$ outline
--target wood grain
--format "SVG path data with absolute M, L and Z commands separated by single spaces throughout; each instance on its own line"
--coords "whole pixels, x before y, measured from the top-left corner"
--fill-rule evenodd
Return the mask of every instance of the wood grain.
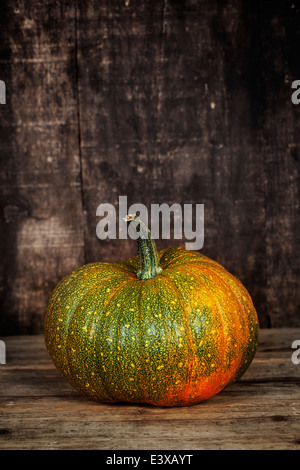
M 158 204 L 205 204 L 205 238 L 202 252 L 218 261 L 243 282 L 252 295 L 262 327 L 300 327 L 300 291 L 298 287 L 300 270 L 299 241 L 299 107 L 291 103 L 291 83 L 300 77 L 299 49 L 300 45 L 300 9 L 296 2 L 230 0 L 226 2 L 185 0 L 131 1 L 115 0 L 70 2 L 7 0 L 0 9 L 0 79 L 5 81 L 7 92 L 6 105 L 0 105 L 0 259 L 0 335 L 41 333 L 47 300 L 54 285 L 68 272 L 86 262 L 99 260 L 116 261 L 136 253 L 136 244 L 131 240 L 99 240 L 96 235 L 96 209 L 100 204 L 111 203 L 118 209 L 119 196 L 126 195 L 129 203 Z M 158 241 L 158 248 L 184 244 L 185 240 L 173 240 Z
M 57 280 L 79 265 L 84 262 L 84 249 L 78 132 L 74 41 L 75 37 L 75 25 L 74 10 L 70 5 L 60 6 L 58 2 L 8 2 L 5 13 L 0 16 L 3 26 L 1 48 L 5 54 L 1 61 L 4 68 L 3 77 L 7 85 L 7 105 L 1 107 L 1 167 L 0 176 L 2 216 L 1 221 L 1 317 L 0 328 L 1 334 L 36 333 L 42 330 L 45 307 L 49 296 Z
M 0 366 L 1 381 L 0 386 L 0 449 L 65 449 L 134 450 L 261 450 L 295 450 L 300 448 L 300 404 L 299 400 L 300 366 L 291 362 L 291 343 L 300 337 L 300 329 L 273 329 L 262 331 L 258 351 L 253 363 L 240 381 L 206 402 L 190 407 L 161 408 L 140 404 L 100 404 L 86 399 L 69 386 L 52 364 L 41 336 L 22 336 L 5 338 L 7 349 L 7 364 Z

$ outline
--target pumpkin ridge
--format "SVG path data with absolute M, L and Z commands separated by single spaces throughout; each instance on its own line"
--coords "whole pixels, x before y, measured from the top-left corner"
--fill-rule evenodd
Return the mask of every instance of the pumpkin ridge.
M 213 297 L 214 301 L 214 303 L 216 306 L 219 314 L 220 322 L 222 326 L 223 333 L 221 336 L 221 343 L 223 347 L 221 348 L 222 352 L 222 357 L 220 362 L 223 363 L 224 361 L 224 357 L 226 352 L 226 348 L 223 346 L 225 345 L 224 334 L 226 330 L 225 324 L 223 316 L 223 306 L 222 306 L 217 298 Z M 181 265 L 181 270 L 186 272 L 197 279 L 200 284 L 205 285 L 205 284 L 193 271 L 191 272 L 187 269 L 183 269 Z M 222 369 L 223 368 L 219 368 L 218 377 L 219 381 L 219 385 L 216 387 L 217 393 L 216 391 L 217 394 L 221 385 Z
M 145 339 L 144 328 L 142 328 L 143 322 L 141 316 L 142 318 L 142 301 L 141 303 L 143 287 L 142 284 L 143 283 L 139 283 L 141 287 L 139 292 L 137 304 L 138 304 L 139 315 L 140 335 L 141 340 L 140 338 L 141 348 L 140 346 L 141 352 L 142 376 L 144 377 L 146 376 L 145 357 Z M 143 387 L 143 396 L 146 402 L 147 402 L 148 398 L 148 396 L 145 389 Z
M 66 290 L 71 288 L 72 281 L 75 281 L 75 284 L 78 284 L 78 277 L 77 279 L 78 274 L 84 274 L 85 268 L 98 268 L 96 269 L 92 269 L 93 272 L 98 271 L 100 266 L 101 267 L 104 265 L 109 265 L 109 263 L 89 263 L 74 271 L 64 278 L 59 282 L 49 300 L 47 308 L 48 311 L 51 310 L 56 301 L 58 297 L 64 296 Z M 115 277 L 109 273 L 107 277 L 104 277 L 95 282 L 101 282 L 102 280 L 106 280 L 111 277 Z M 118 269 L 116 269 L 115 272 L 118 272 Z M 124 269 L 124 274 L 127 273 Z M 114 271 L 114 266 L 112 269 Z
M 183 248 L 179 247 L 181 252 L 178 255 L 176 252 L 173 254 L 177 255 L 169 260 L 165 260 L 163 259 L 166 254 L 167 256 L 169 251 L 172 256 L 174 248 L 167 249 L 159 251 L 160 260 L 163 264 L 165 269 L 168 267 L 175 267 L 176 265 L 181 266 L 181 265 L 189 262 L 194 263 L 198 263 L 203 261 L 208 262 L 211 264 L 222 266 L 217 262 L 198 252 L 189 250 L 184 250 Z M 183 259 L 183 263 L 176 263 L 182 259 Z M 181 250 L 185 251 L 183 253 Z
M 179 290 L 174 283 L 167 275 L 168 274 L 164 269 L 163 272 L 159 275 L 162 276 L 168 280 L 169 284 L 171 284 L 173 288 L 177 293 L 180 300 L 180 303 L 182 307 L 184 314 L 188 336 L 190 348 L 189 349 L 189 355 L 191 360 L 189 364 L 189 368 L 188 381 L 187 379 L 188 386 L 185 392 L 182 396 L 182 401 L 185 401 L 184 400 L 190 391 L 191 387 L 192 378 L 193 372 L 193 367 L 195 363 L 195 350 L 194 343 L 193 343 L 191 331 L 188 320 L 188 315 L 183 301 L 182 296 Z
M 164 264 L 164 269 L 165 269 L 172 266 L 173 268 L 172 263 L 175 262 L 176 262 L 182 258 L 186 258 L 186 254 L 184 253 L 177 257 L 167 261 L 168 264 Z
M 88 293 L 95 288 L 99 288 L 98 284 L 102 282 L 103 281 L 108 281 L 113 278 L 114 279 L 118 277 L 122 278 L 123 276 L 109 276 L 106 278 L 104 278 L 95 282 L 85 293 L 81 298 L 78 304 L 75 309 L 74 309 L 70 318 L 69 327 L 70 327 L 72 321 L 75 316 L 76 313 L 78 308 Z M 113 292 L 108 301 L 107 300 L 107 304 L 115 297 L 124 286 L 126 283 L 127 285 L 127 280 L 124 280 L 124 281 L 119 287 L 117 291 Z M 71 362 L 71 358 L 69 354 L 67 354 L 68 371 L 73 381 L 73 371 Z M 68 351 L 70 347 L 69 343 L 70 329 L 71 328 L 68 328 L 66 338 L 66 347 Z M 105 382 L 100 372 L 101 368 L 99 368 L 99 373 L 103 383 L 103 389 L 104 387 L 106 391 L 107 390 Z M 134 282 L 135 280 L 130 279 L 129 281 Z M 102 320 L 101 322 L 101 326 L 103 324 Z
M 108 397 L 111 397 L 111 391 L 112 390 L 108 389 L 107 384 L 103 376 L 103 372 L 101 367 L 98 367 L 98 373 L 100 377 L 101 383 Z M 103 319 L 105 318 L 103 314 L 102 317 L 102 319 L 99 330 L 101 331 L 102 326 L 104 322 Z M 97 312 L 94 312 L 94 316 L 92 321 L 91 323 L 91 327 L 92 327 L 95 320 L 95 313 Z M 98 358 L 101 356 L 99 354 L 98 357 L 96 360 L 96 361 L 97 366 L 99 362 Z M 95 380 L 91 380 L 92 385 L 94 381 Z M 99 379 L 96 379 L 97 383 Z
M 46 315 L 44 327 L 46 343 L 47 349 L 50 348 L 52 335 L 51 333 L 58 326 L 57 319 L 57 310 L 55 302 L 53 305 L 51 304 L 48 305 Z M 56 297 L 64 297 L 68 289 L 69 291 L 73 283 L 70 281 L 76 281 L 74 285 L 78 284 L 78 280 L 75 276 L 71 276 L 66 284 L 58 284 L 56 290 Z M 108 276 L 100 279 L 93 284 L 87 291 L 83 293 L 79 300 L 79 303 L 74 305 L 70 315 L 67 320 L 67 326 L 68 328 L 72 320 L 74 314 L 80 304 L 82 299 L 86 294 L 95 284 L 116 276 L 108 275 Z M 77 270 L 77 272 L 81 270 L 84 274 L 84 268 L 90 265 L 86 265 Z M 67 343 L 68 333 L 67 337 L 63 340 L 66 347 Z M 60 364 L 60 360 L 57 360 L 57 355 L 55 360 Z M 98 265 L 101 263 L 93 263 L 93 265 Z M 62 278 L 61 283 L 66 279 L 67 278 Z M 55 314 L 50 317 L 50 312 Z M 66 329 L 66 322 L 64 326 Z
M 114 265 L 118 267 L 118 268 L 124 270 L 124 272 L 133 274 L 137 272 L 138 268 L 138 257 L 136 256 L 134 257 L 132 257 L 124 259 Z
M 123 311 L 122 312 L 121 308 L 116 317 L 116 323 L 118 326 L 116 335 L 114 343 L 117 346 L 120 341 L 120 319 L 122 315 Z M 126 283 L 123 284 L 120 289 L 119 288 L 117 293 L 119 293 L 122 289 L 123 288 L 127 288 L 134 283 L 138 286 L 140 283 L 137 277 L 133 279 L 130 279 L 130 282 Z M 121 401 L 122 401 L 114 392 L 111 388 L 112 387 L 109 387 L 108 392 L 114 402 Z M 107 304 L 108 308 L 112 300 L 114 299 L 115 295 L 112 295 Z M 102 325 L 103 329 L 102 330 L 103 333 L 105 322 L 103 322 Z M 101 374 L 102 372 L 102 368 L 101 371 L 100 375 L 102 378 Z M 105 383 L 105 379 L 103 379 L 104 384 Z M 103 334 L 101 334 L 101 337 L 103 337 Z M 130 401 L 126 399 L 125 399 L 125 401 Z M 106 319 L 109 320 L 109 318 Z M 99 369 L 100 371 L 100 366 Z
M 98 280 L 88 288 L 89 289 L 85 292 L 84 293 L 80 299 L 78 304 L 75 307 L 72 312 L 72 313 L 69 318 L 71 323 L 73 316 L 81 302 L 84 297 L 88 294 L 90 290 L 92 290 L 95 286 L 103 281 L 106 281 L 111 279 L 114 278 L 114 279 L 119 276 L 112 275 L 100 279 Z M 60 295 L 62 295 L 66 292 L 59 292 Z M 69 286 L 70 288 L 69 283 L 65 287 Z M 121 278 L 124 276 L 121 276 L 120 277 Z
M 252 299 L 248 291 L 244 285 L 233 275 L 229 273 L 221 266 L 221 272 L 224 271 L 227 276 L 240 290 L 242 288 L 246 297 L 246 300 L 249 301 L 250 306 L 252 311 L 256 316 L 253 318 L 249 318 L 245 308 L 234 290 L 228 282 L 228 287 L 232 290 L 233 294 L 238 300 L 240 304 L 245 315 L 245 322 L 248 330 L 250 341 L 254 340 L 253 346 L 251 351 L 250 358 L 248 357 L 247 352 L 249 348 L 249 343 L 247 344 L 243 353 L 242 361 L 239 368 L 237 372 L 237 380 L 244 373 L 251 363 L 254 357 L 256 346 L 254 344 L 258 342 L 259 330 L 259 326 L 257 313 L 253 304 Z M 254 326 L 256 329 L 256 337 L 251 339 L 250 324 L 251 321 L 253 321 L 253 325 L 251 331 L 254 330 Z M 244 355 L 246 354 L 247 358 L 243 362 Z M 221 274 L 215 273 L 219 276 Z
M 152 288 L 155 293 L 156 293 L 156 298 L 161 299 L 162 295 L 160 290 L 156 284 L 160 276 L 157 276 L 152 279 Z M 148 394 L 146 395 L 144 390 L 145 398 L 146 402 L 153 405 L 158 404 L 158 406 L 168 406 L 163 402 L 159 402 L 154 398 L 153 398 Z M 167 340 L 168 344 L 170 344 L 170 339 L 169 334 L 166 333 L 170 331 L 167 327 L 164 315 L 162 315 L 164 326 L 165 337 Z M 171 357 L 169 352 L 168 357 L 168 361 L 166 365 L 168 367 L 171 363 Z M 145 333 L 145 329 L 141 327 L 140 332 L 141 330 L 141 337 L 144 337 Z M 143 292 L 143 286 L 140 293 L 140 300 L 141 302 Z M 143 339 L 142 343 L 144 347 L 144 351 L 146 347 L 146 346 L 145 342 Z M 147 371 L 146 370 L 145 361 L 144 364 L 144 368 L 145 372 Z M 151 317 L 153 315 L 152 311 L 151 313 Z M 148 375 L 145 373 L 145 377 Z M 161 304 L 161 302 L 158 303 Z M 143 312 L 146 313 L 146 311 Z M 142 347 L 141 350 L 142 352 Z
M 81 382 L 75 380 L 75 383 L 73 383 L 75 374 L 74 367 L 71 363 L 71 357 L 69 353 L 70 347 L 69 341 L 67 340 L 68 341 L 67 348 L 68 354 L 67 352 L 69 371 L 70 369 L 70 374 L 69 381 L 77 390 L 86 395 L 89 396 L 89 391 L 87 390 L 83 387 Z M 98 378 L 97 381 L 100 382 L 107 396 L 109 397 L 110 395 L 109 391 L 107 389 L 106 384 L 101 374 L 101 368 L 98 368 L 98 373 L 100 377 L 100 381 Z M 97 312 L 96 308 L 95 308 L 92 314 L 94 318 L 93 319 L 90 323 L 92 328 L 96 313 Z M 89 381 L 93 383 L 93 381 L 90 377 Z M 68 334 L 68 338 L 69 340 L 69 336 Z
M 243 320 L 242 324 L 244 328 L 244 332 L 246 331 L 247 337 L 250 337 L 249 323 L 248 318 L 243 305 L 236 293 L 230 284 L 225 281 L 220 275 L 220 274 L 213 269 L 206 266 L 201 265 L 201 269 L 204 269 L 209 272 L 212 271 L 221 283 L 227 287 L 231 291 L 237 302 L 239 306 L 239 310 L 241 314 Z M 243 357 L 247 349 L 247 345 L 245 341 L 245 346 L 242 352 L 239 366 L 236 371 L 236 374 L 238 374 L 239 369 L 243 366 Z M 241 285 L 240 281 L 232 275 L 224 268 L 220 266 L 225 275 L 230 276 L 234 282 L 238 281 Z M 241 323 L 241 319 L 239 315 L 236 316 Z M 248 298 L 252 301 L 249 295 L 247 291 Z M 196 268 L 199 269 L 199 266 L 196 265 Z M 249 366 L 251 362 L 250 360 Z
M 110 308 L 109 306 L 111 302 L 117 295 L 119 293 L 125 288 L 129 285 L 136 281 L 136 279 L 130 279 L 132 278 L 127 279 L 125 278 L 124 282 L 118 287 L 117 291 L 114 292 L 105 303 L 101 317 L 101 320 L 99 328 L 99 338 L 103 338 L 104 336 L 103 332 L 107 323 L 104 323 L 110 319 L 104 315 L 106 309 Z M 99 374 L 103 388 L 109 398 L 106 402 L 112 402 L 121 401 L 115 395 L 115 394 L 111 387 L 107 382 L 106 375 L 102 367 L 101 358 L 99 353 L 96 358 L 97 369 L 97 373 Z M 89 395 L 88 391 L 86 391 L 80 384 L 80 388 L 85 394 Z M 121 314 L 121 312 L 118 313 Z
M 84 271 L 84 266 L 70 273 L 66 276 L 62 278 L 56 286 L 50 297 L 48 302 L 47 309 L 48 311 L 55 303 L 55 302 L 60 295 L 61 293 L 61 289 L 64 289 L 63 290 L 69 286 L 72 280 L 76 280 L 76 276 L 77 275 L 80 270 Z M 75 276 L 75 271 L 76 273 L 76 275 Z
M 157 279 L 155 277 L 154 280 L 153 286 L 156 291 L 158 298 L 162 297 L 161 296 L 159 289 L 157 287 L 156 283 Z M 164 316 L 163 315 L 164 327 L 165 332 L 167 332 L 170 330 L 167 327 Z M 168 356 L 168 367 L 171 363 L 171 359 L 172 359 L 169 352 Z M 168 334 L 166 334 L 167 341 L 170 346 L 170 335 Z M 164 404 L 160 405 L 163 406 L 164 406 Z M 169 351 L 169 347 L 168 350 Z M 168 399 L 167 400 L 168 402 Z
M 243 304 L 230 284 L 226 282 L 225 281 L 220 274 L 213 269 L 213 267 L 209 268 L 205 266 L 201 266 L 201 269 L 203 269 L 207 271 L 212 271 L 221 283 L 226 285 L 225 286 L 232 292 L 233 295 L 236 299 L 239 306 L 239 309 L 242 314 L 244 322 L 243 322 L 246 326 L 247 328 L 247 316 L 244 314 L 246 313 Z M 222 269 L 228 277 L 228 273 L 233 279 L 234 277 L 233 281 L 238 279 L 236 278 L 223 268 Z M 249 331 L 248 329 L 248 333 L 250 333 Z
M 190 253 L 188 251 L 177 253 L 176 251 L 174 254 L 174 248 L 170 248 L 170 249 L 163 250 L 162 249 L 163 253 L 159 252 L 160 260 L 160 261 L 164 267 L 163 269 L 165 269 L 171 267 L 175 267 L 175 262 L 177 266 L 177 261 L 182 259 L 187 258 L 188 255 L 190 255 L 194 254 L 196 257 L 191 258 L 198 262 L 199 260 L 198 256 L 194 252 Z M 165 255 L 171 255 L 171 259 L 163 259 Z M 179 266 L 182 263 L 178 263 Z

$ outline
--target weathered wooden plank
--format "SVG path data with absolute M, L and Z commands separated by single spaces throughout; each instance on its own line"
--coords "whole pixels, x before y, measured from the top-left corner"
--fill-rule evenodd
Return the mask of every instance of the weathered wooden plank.
M 1 43 L 0 50 L 1 72 L 7 86 L 7 104 L 0 108 L 1 169 L 0 174 L 1 198 L 1 316 L 0 331 L 9 334 L 41 332 L 47 299 L 58 280 L 84 261 L 84 241 L 83 237 L 77 109 L 75 38 L 75 13 L 74 6 L 57 2 L 46 2 L 21 0 L 17 2 L 7 1 L 1 15 Z
M 177 444 L 177 449 L 214 449 L 219 447 L 225 449 L 285 449 L 299 448 L 299 419 L 300 413 L 298 396 L 299 388 L 286 390 L 280 385 L 276 387 L 279 394 L 274 393 L 274 388 L 261 388 L 258 393 L 252 393 L 250 387 L 243 393 L 239 390 L 233 394 L 228 390 L 209 401 L 192 407 L 163 409 L 144 405 L 102 405 L 87 401 L 82 397 L 52 397 L 13 398 L 1 400 L 1 413 L 4 419 L 0 428 L 7 431 L 1 433 L 1 448 L 39 448 L 51 446 L 55 448 L 78 448 L 127 449 L 175 449 Z
M 234 385 L 208 401 L 189 407 L 162 408 L 144 404 L 131 404 L 127 403 L 113 404 L 103 404 L 89 400 L 78 394 L 68 394 L 67 390 L 59 390 L 60 394 L 52 395 L 45 393 L 41 396 L 39 388 L 35 395 L 1 396 L 1 409 L 12 422 L 16 416 L 25 420 L 56 419 L 59 410 L 62 421 L 70 413 L 70 421 L 75 420 L 82 422 L 87 421 L 96 423 L 100 420 L 104 422 L 149 421 L 157 421 L 162 422 L 172 420 L 183 421 L 187 420 L 200 422 L 208 419 L 218 420 L 255 418 L 281 416 L 285 417 L 292 416 L 300 416 L 300 405 L 298 397 L 299 391 L 299 379 L 293 381 L 294 386 L 284 386 L 283 381 L 263 382 L 242 382 Z M 282 402 L 283 393 L 286 393 L 286 399 Z M 292 385 L 292 382 L 285 385 Z
M 64 420 L 60 419 L 32 421 L 27 420 L 13 430 L 16 439 L 14 448 L 10 443 L 10 432 L 3 433 L 1 437 L 2 449 L 9 448 L 23 449 L 23 438 L 30 449 L 40 448 L 69 449 L 132 449 L 136 450 L 143 449 L 191 449 L 200 450 L 218 449 L 228 450 L 235 449 L 244 450 L 259 449 L 276 450 L 280 449 L 291 450 L 299 449 L 299 442 L 290 438 L 299 432 L 298 418 L 291 419 L 251 418 L 240 419 L 237 423 L 233 420 L 219 421 L 208 419 L 200 422 L 185 420 L 184 422 L 171 419 L 167 422 L 161 423 L 147 422 L 132 422 L 104 423 L 100 420 L 96 423 L 81 423 L 70 421 L 65 415 Z M 82 436 L 87 430 L 91 434 L 83 447 Z M 269 439 L 263 439 L 263 433 L 270 433 Z M 47 427 L 48 436 L 41 436 L 45 431 Z M 9 431 L 10 421 L 5 428 Z M 260 437 L 255 439 L 256 434 Z
M 267 282 L 266 287 L 267 301 L 271 326 L 276 327 L 281 327 L 284 311 L 284 321 L 291 326 L 299 326 L 300 316 L 299 278 L 300 274 L 300 233 L 299 228 L 300 212 L 299 197 L 300 179 L 299 175 L 300 109 L 291 102 L 291 85 L 296 78 L 300 76 L 300 64 L 296 57 L 296 53 L 300 47 L 300 33 L 299 29 L 300 9 L 294 2 L 271 2 L 266 0 L 260 3 L 261 35 L 262 55 L 264 59 L 262 69 L 262 79 L 265 89 L 264 100 L 265 104 L 262 114 L 264 118 L 261 130 L 261 140 L 267 177 L 265 186 L 266 212 L 266 275 Z

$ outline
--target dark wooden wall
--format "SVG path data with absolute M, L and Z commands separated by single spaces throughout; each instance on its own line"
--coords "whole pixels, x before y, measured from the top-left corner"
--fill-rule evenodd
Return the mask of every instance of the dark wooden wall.
M 68 1 L 8 0 L 1 3 L 0 32 L 0 79 L 6 82 L 6 105 L 0 105 L 1 257 L 1 310 L 0 335 L 41 333 L 47 299 L 56 283 L 67 273 L 84 263 L 97 260 L 113 261 L 136 254 L 136 243 L 131 240 L 99 240 L 96 236 L 96 208 L 103 203 L 118 204 L 119 195 L 127 195 L 129 204 L 138 202 L 150 207 L 151 203 L 205 204 L 205 240 L 202 252 L 218 261 L 243 281 L 252 296 L 263 327 L 300 326 L 299 271 L 299 179 L 300 107 L 291 102 L 291 83 L 300 78 L 300 7 L 297 1 L 187 0 L 136 0 Z M 172 239 L 159 242 L 158 248 L 184 243 Z

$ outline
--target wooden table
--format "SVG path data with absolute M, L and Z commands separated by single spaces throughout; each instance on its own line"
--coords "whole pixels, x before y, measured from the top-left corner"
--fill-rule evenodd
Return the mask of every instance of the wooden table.
M 47 353 L 42 336 L 27 336 L 2 338 L 6 345 L 6 364 L 0 365 L 0 449 L 32 449 L 129 450 L 250 450 L 258 449 L 277 450 L 284 449 L 289 450 L 300 449 L 300 365 L 292 363 L 292 342 L 300 338 L 300 329 L 261 330 L 259 349 L 252 364 L 240 381 L 206 402 L 191 407 L 159 408 L 147 405 L 117 404 L 100 404 L 88 400 L 74 391 L 54 367 Z

